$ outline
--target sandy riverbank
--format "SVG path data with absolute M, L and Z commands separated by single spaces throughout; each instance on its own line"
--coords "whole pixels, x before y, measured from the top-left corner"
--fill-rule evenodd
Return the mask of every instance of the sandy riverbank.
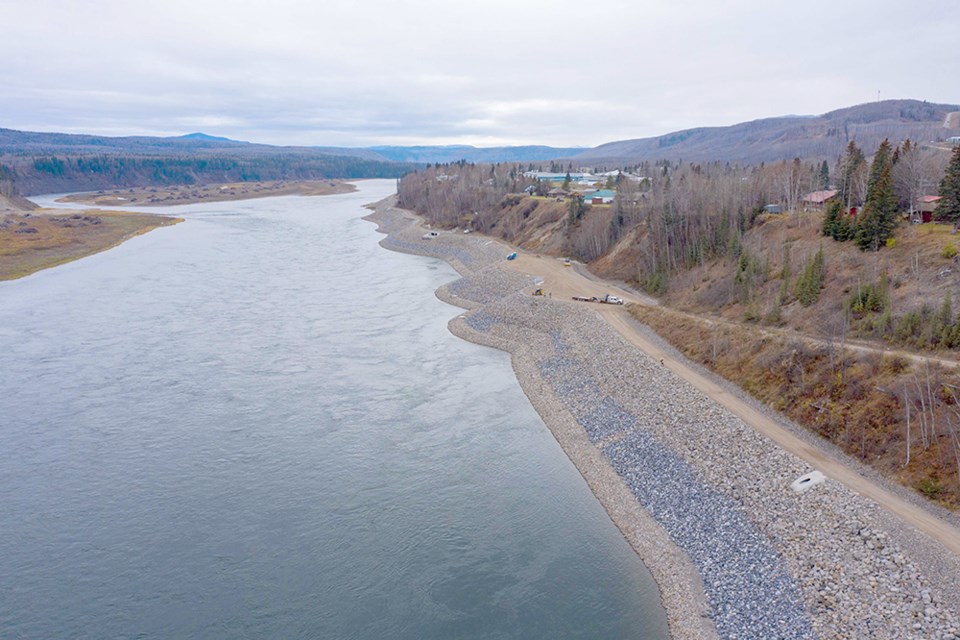
M 161 227 L 183 222 L 182 218 L 165 215 L 91 209 L 41 209 L 28 200 L 0 197 L 0 280 L 12 280 L 110 249 L 134 237 Z M 319 196 L 357 191 L 354 184 L 338 180 L 310 180 L 217 184 L 194 186 L 150 187 L 73 194 L 59 198 L 57 202 L 116 207 L 124 206 L 177 205 L 205 202 L 231 201 L 288 195 Z
M 386 248 L 446 259 L 463 277 L 437 291 L 440 298 L 469 310 L 450 322 L 451 331 L 466 339 L 510 352 L 520 384 L 561 445 L 657 580 L 674 638 L 955 638 L 959 630 L 954 587 L 958 558 L 897 521 L 891 514 L 832 479 L 798 495 L 788 486 L 813 467 L 780 448 L 664 365 L 627 342 L 603 317 L 616 311 L 574 304 L 558 291 L 555 298 L 531 297 L 534 280 L 503 260 L 508 248 L 486 237 L 447 232 L 428 240 L 412 215 L 382 203 L 370 218 L 388 235 L 382 243 Z M 545 274 L 550 290 L 550 267 L 526 272 Z
M 0 280 L 12 280 L 110 249 L 134 237 L 161 227 L 173 225 L 184 220 L 166 215 L 112 211 L 57 209 L 37 209 L 29 212 L 0 214 Z

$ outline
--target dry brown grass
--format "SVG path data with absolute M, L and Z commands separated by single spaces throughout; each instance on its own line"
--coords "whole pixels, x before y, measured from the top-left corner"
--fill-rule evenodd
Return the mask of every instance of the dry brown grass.
M 141 187 L 71 195 L 60 199 L 61 202 L 81 203 L 96 206 L 155 206 L 238 200 L 286 195 L 316 196 L 350 192 L 357 190 L 354 185 L 338 180 L 312 180 L 308 181 L 284 181 L 252 182 L 198 185 L 180 185 L 160 187 Z
M 949 388 L 960 385 L 960 374 L 932 367 L 928 370 L 901 358 L 855 353 L 836 345 L 812 345 L 799 339 L 761 332 L 752 327 L 722 324 L 677 313 L 668 309 L 633 305 L 631 312 L 690 358 L 701 363 L 775 409 L 887 475 L 955 510 L 960 504 L 960 491 L 955 434 L 960 427 L 960 416 Z M 905 396 L 912 409 L 910 460 L 907 465 Z M 928 431 L 921 435 L 920 420 L 928 420 Z M 935 407 L 921 418 L 923 404 Z
M 565 236 L 563 232 L 568 206 L 565 201 L 558 201 L 554 198 L 514 194 L 504 198 L 496 211 L 490 214 L 481 214 L 481 224 L 490 224 L 489 233 L 528 250 L 550 255 L 561 256 L 564 252 Z
M 894 245 L 877 252 L 861 252 L 852 242 L 840 243 L 819 234 L 822 213 L 805 213 L 786 216 L 765 216 L 760 225 L 747 233 L 742 248 L 753 258 L 767 266 L 766 276 L 754 284 L 747 299 L 734 281 L 737 264 L 734 258 L 714 260 L 686 271 L 670 275 L 669 292 L 662 298 L 667 306 L 735 321 L 768 316 L 781 292 L 788 292 L 781 305 L 781 323 L 798 331 L 819 337 L 839 337 L 850 325 L 845 316 L 847 303 L 858 287 L 878 282 L 883 273 L 889 280 L 890 314 L 894 319 L 923 307 L 938 308 L 948 292 L 956 304 L 960 299 L 960 262 L 944 256 L 944 249 L 950 245 L 960 246 L 960 238 L 949 224 L 901 225 L 896 232 Z M 819 301 L 809 307 L 802 307 L 794 296 L 795 283 L 805 264 L 822 247 L 825 255 L 826 277 Z M 785 287 L 783 276 L 784 256 L 788 249 L 790 257 L 790 271 Z
M 14 214 L 0 217 L 0 280 L 11 280 L 111 248 L 130 238 L 159 227 L 175 224 L 182 219 L 150 214 L 97 211 L 46 210 L 27 214 Z

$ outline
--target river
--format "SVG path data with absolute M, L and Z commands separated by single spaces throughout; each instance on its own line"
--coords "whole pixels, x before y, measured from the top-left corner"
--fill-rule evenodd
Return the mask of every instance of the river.
M 364 181 L 357 193 L 320 197 L 286 197 L 152 209 L 185 217 L 187 222 L 137 237 L 111 250 L 0 286 L 0 638 L 327 638 L 336 639 L 665 638 L 667 625 L 651 578 L 523 395 L 506 354 L 458 340 L 445 327 L 457 310 L 435 299 L 433 290 L 457 276 L 443 261 L 386 252 L 361 206 L 392 193 L 395 181 Z

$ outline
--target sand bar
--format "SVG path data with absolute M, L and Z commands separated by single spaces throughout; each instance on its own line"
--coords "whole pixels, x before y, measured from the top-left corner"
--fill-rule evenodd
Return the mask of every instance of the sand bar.
M 12 280 L 112 248 L 134 237 L 161 227 L 180 223 L 182 219 L 166 215 L 112 211 L 55 209 L 39 209 L 28 212 L 0 214 L 0 280 Z
M 273 181 L 207 184 L 203 185 L 180 185 L 135 187 L 74 194 L 59 198 L 57 202 L 85 204 L 95 206 L 121 207 L 126 206 L 164 206 L 237 200 L 288 195 L 321 196 L 356 191 L 356 185 L 339 180 L 318 180 L 286 181 Z

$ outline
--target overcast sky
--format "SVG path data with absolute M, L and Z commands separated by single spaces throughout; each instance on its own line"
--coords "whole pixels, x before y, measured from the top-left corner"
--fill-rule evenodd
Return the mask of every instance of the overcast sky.
M 960 104 L 960 1 L 734 0 L 525 1 L 481 0 L 337 0 L 245 2 L 241 0 L 0 0 L 0 128 L 116 135 L 177 135 L 197 131 L 264 143 L 348 146 L 435 144 L 593 146 L 608 141 L 657 135 L 684 128 L 730 124 L 769 116 L 820 113 L 880 98 L 912 98 Z

